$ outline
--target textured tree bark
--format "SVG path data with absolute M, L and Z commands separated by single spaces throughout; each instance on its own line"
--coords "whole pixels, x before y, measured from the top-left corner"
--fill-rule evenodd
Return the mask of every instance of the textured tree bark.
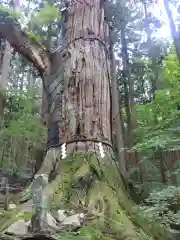
M 172 185 L 176 186 L 177 184 L 176 173 L 176 169 L 177 159 L 179 159 L 178 156 L 178 152 L 176 151 L 166 151 L 168 152 L 164 152 L 163 157 L 163 163 L 164 161 L 167 165 L 169 172 L 170 176 L 169 177 L 169 184 Z
M 129 58 L 127 50 L 127 40 L 126 42 L 124 27 L 122 27 L 121 32 L 122 50 L 123 57 L 122 58 L 123 62 L 124 80 L 125 98 L 125 105 L 127 121 L 127 128 L 128 132 L 127 143 L 129 148 L 132 148 L 134 143 L 133 128 L 133 124 L 132 113 L 134 105 L 133 97 L 132 93 L 133 94 L 132 80 L 129 65 Z
M 45 50 L 42 46 L 32 40 L 28 38 L 27 34 L 21 31 L 20 27 L 16 24 L 9 24 L 3 23 L 1 24 L 0 25 L 0 37 L 2 38 L 6 38 L 10 44 L 14 49 L 25 57 L 33 63 L 35 67 L 40 71 L 41 76 L 47 75 L 49 72 L 50 65 L 49 52 Z
M 164 161 L 161 150 L 158 150 L 157 154 L 158 154 L 160 165 L 160 171 L 161 179 L 162 183 L 167 184 L 166 169 L 165 168 Z
M 1 72 L 0 83 L 2 88 L 5 89 L 6 89 L 8 82 L 9 78 L 8 80 L 10 68 L 11 51 L 11 47 L 9 43 L 7 41 L 6 45 L 3 59 L 2 63 Z
M 6 90 L 9 78 L 10 65 L 11 55 L 11 47 L 9 43 L 10 42 L 6 42 L 6 44 L 2 61 L 1 69 L 0 82 L 0 87 L 2 92 L 4 92 L 4 94 L 1 93 L 0 102 L 0 122 L 1 126 L 3 124 L 4 112 L 5 104 L 6 100 L 5 91 Z
M 152 56 L 151 49 L 152 45 L 153 47 L 153 43 L 151 35 L 152 32 L 150 28 L 150 23 L 148 15 L 147 7 L 147 3 L 144 1 L 142 2 L 144 9 L 145 16 L 146 28 L 145 28 L 147 35 L 147 43 L 149 47 L 148 54 L 151 59 L 152 59 L 152 63 L 153 71 L 155 72 L 155 76 L 152 76 L 151 79 L 151 86 L 152 100 L 156 99 L 155 98 L 155 93 L 158 88 L 159 76 L 159 69 L 157 68 L 157 64 L 156 59 Z
M 170 9 L 168 0 L 164 0 L 164 6 L 166 10 L 169 21 L 172 37 L 173 39 L 176 52 L 179 63 L 180 65 L 180 36 L 178 36 L 178 32 L 176 31 L 176 27 L 174 21 L 171 10 Z
M 9 42 L 7 40 L 6 44 L 3 58 L 1 72 L 0 83 L 2 88 L 5 89 L 7 88 L 9 77 L 10 66 L 11 56 L 12 48 Z M 19 0 L 15 0 L 10 3 L 11 5 L 12 3 L 12 7 L 16 10 L 18 9 L 19 4 Z
M 176 169 L 177 161 L 178 158 L 177 157 L 177 152 L 175 151 L 172 152 L 171 168 L 171 184 L 175 186 L 177 186 L 177 182 L 176 173 L 175 174 L 177 167 Z
M 64 90 L 62 93 L 61 100 L 62 109 L 59 109 L 59 117 L 57 111 L 53 115 L 53 121 L 59 121 L 59 134 L 61 142 L 67 142 L 71 140 L 76 140 L 77 138 L 90 139 L 94 138 L 100 141 L 105 141 L 110 144 L 111 140 L 110 111 L 110 77 L 108 52 L 106 39 L 108 38 L 108 26 L 104 21 L 104 13 L 103 8 L 100 8 L 100 1 L 82 1 L 83 3 L 78 3 L 72 4 L 68 17 L 67 28 L 67 38 L 66 42 L 67 46 L 66 51 L 68 57 L 65 62 L 64 71 L 64 80 L 62 83 Z M 54 101 L 51 109 L 56 108 Z
M 110 32 L 110 47 L 109 47 L 111 62 L 111 75 L 112 85 L 111 83 L 112 89 L 112 123 L 115 127 L 116 135 L 115 133 L 116 141 L 116 146 L 118 153 L 119 165 L 122 173 L 125 178 L 127 178 L 126 163 L 124 151 L 124 142 L 122 126 L 122 122 L 119 105 L 119 98 L 117 85 L 116 72 L 116 66 L 114 54 L 113 49 L 113 45 L 112 32 Z
M 127 128 L 128 132 L 127 143 L 128 148 L 132 148 L 135 142 L 135 138 L 133 132 L 133 130 L 137 129 L 138 127 L 137 119 L 135 118 L 134 109 L 135 103 L 133 95 L 134 90 L 133 87 L 133 81 L 131 75 L 131 70 L 129 65 L 129 61 L 128 48 L 125 34 L 125 30 L 123 26 L 121 30 L 122 51 L 123 57 L 122 56 L 123 63 L 123 69 L 125 77 L 124 81 L 125 97 L 125 106 L 127 121 Z M 138 163 L 140 171 L 141 179 L 142 182 L 144 182 L 146 178 L 146 172 L 145 167 L 143 163 Z M 141 162 L 141 157 L 139 153 L 138 156 L 139 161 L 137 162 Z

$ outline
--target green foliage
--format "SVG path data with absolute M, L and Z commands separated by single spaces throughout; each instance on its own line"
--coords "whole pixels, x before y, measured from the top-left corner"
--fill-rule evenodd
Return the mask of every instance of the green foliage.
M 32 212 L 23 212 L 19 214 L 18 217 L 20 219 L 24 219 L 22 220 L 29 221 L 30 220 L 33 214 Z
M 12 24 L 18 23 L 18 19 L 22 17 L 23 15 L 23 14 L 19 12 L 14 10 L 13 8 L 4 6 L 5 5 L 0 4 L 0 22 L 3 23 L 14 23 Z
M 100 239 L 104 240 L 106 239 L 104 235 L 104 238 L 103 235 L 99 228 L 98 228 L 97 224 L 91 224 L 82 228 L 76 233 L 70 233 L 60 234 L 62 235 L 58 236 L 58 239 L 67 240 L 73 239 L 84 240 L 88 239 L 89 240 L 96 240 Z M 108 239 L 110 240 L 110 238 Z
M 36 104 L 31 97 L 28 98 L 27 94 L 21 93 L 23 94 L 18 94 L 22 92 L 16 91 L 10 91 L 9 97 L 7 102 L 8 106 L 8 111 L 6 114 L 6 126 L 8 126 L 5 131 L 6 131 L 6 134 L 10 134 L 12 136 L 26 137 L 28 141 L 36 141 L 38 142 L 44 140 L 46 136 L 44 127 L 42 125 L 38 116 L 36 112 L 37 110 Z
M 50 24 L 56 20 L 59 20 L 60 19 L 60 15 L 59 8 L 55 6 L 48 3 L 45 3 L 43 8 L 41 8 L 38 12 L 34 14 L 34 19 L 31 20 L 36 21 L 38 21 L 38 24 L 42 24 L 42 25 L 46 24 Z
M 16 172 L 21 171 L 26 168 L 29 163 L 33 160 L 28 149 L 33 146 L 38 148 L 39 147 L 46 142 L 46 129 L 42 124 L 38 115 L 38 109 L 36 101 L 30 96 L 26 93 L 22 91 L 13 90 L 7 92 L 7 104 L 5 110 L 5 117 L 4 126 L 0 132 L 0 151 L 1 159 L 0 163 L 1 169 L 7 170 L 11 172 Z
M 40 42 L 41 41 L 41 37 L 40 36 L 35 34 L 35 33 L 32 32 L 34 31 L 29 31 L 28 33 L 28 37 L 36 42 Z
M 137 145 L 135 147 L 136 150 L 141 151 L 146 151 L 150 150 L 154 151 L 158 149 L 172 149 L 176 150 L 179 149 L 180 127 L 179 129 L 180 119 L 180 112 L 179 107 L 180 97 L 180 86 L 179 82 L 180 70 L 176 55 L 171 54 L 166 57 L 164 63 L 164 67 L 162 75 L 164 80 L 162 84 L 162 89 L 157 91 L 155 98 L 151 103 L 144 105 L 137 105 L 136 111 L 138 118 L 139 123 L 139 127 L 136 132 L 138 141 Z
M 144 205 L 139 206 L 139 210 L 141 214 L 148 217 L 151 222 L 158 221 L 164 224 L 168 227 L 173 225 L 175 227 L 179 225 L 180 225 L 180 187 L 170 186 L 169 186 L 160 191 L 158 188 L 158 190 L 154 190 L 147 199 Z
M 54 35 L 56 35 L 56 29 L 58 28 L 58 24 L 61 18 L 59 7 L 58 7 L 53 4 L 53 5 L 46 2 L 42 5 L 44 6 L 39 8 L 31 15 L 31 18 L 29 24 L 28 34 L 30 38 L 38 42 L 43 44 L 47 47 L 49 47 L 51 44 L 53 34 Z

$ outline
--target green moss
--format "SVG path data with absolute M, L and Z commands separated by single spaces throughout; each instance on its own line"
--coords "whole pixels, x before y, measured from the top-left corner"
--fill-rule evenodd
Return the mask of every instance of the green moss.
M 141 228 L 147 232 L 149 236 L 152 236 L 158 239 L 163 239 L 165 235 L 165 231 L 163 227 L 159 225 L 152 225 L 145 219 L 140 217 L 138 213 L 135 209 L 135 204 L 130 199 L 123 187 L 123 183 L 122 183 L 116 168 L 110 161 L 109 164 L 102 164 L 100 159 L 99 159 L 93 154 L 86 155 L 78 153 L 72 157 L 70 155 L 67 161 L 62 161 L 61 170 L 62 175 L 58 182 L 56 182 L 56 189 L 55 206 L 58 202 L 58 209 L 64 206 L 68 207 L 72 207 L 80 205 L 89 209 L 93 212 L 98 215 L 98 223 L 100 228 L 105 229 L 108 227 L 112 229 L 119 236 L 123 236 L 124 240 L 128 238 L 134 239 L 138 239 L 139 237 L 137 229 Z M 92 176 L 93 180 L 90 184 L 88 181 L 88 176 Z
M 1 101 L 5 101 L 6 97 L 6 90 L 1 87 L 3 86 L 0 86 L 0 99 Z
M 18 215 L 18 219 L 22 219 L 26 221 L 30 220 L 33 215 L 33 213 L 31 212 L 22 212 L 22 213 Z
M 82 228 L 76 233 L 68 233 L 62 234 L 57 236 L 57 239 L 65 240 L 69 239 L 86 240 L 100 240 L 98 239 L 105 240 L 112 240 L 115 238 L 108 236 L 104 235 L 102 231 L 98 228 L 97 224 L 91 224 Z
M 142 227 L 143 230 L 150 236 L 155 239 L 163 240 L 165 237 L 167 233 L 167 230 L 163 225 L 156 222 L 153 223 L 148 221 L 148 219 L 146 219 L 137 212 L 135 209 L 134 214 L 132 214 L 132 219 L 134 223 L 136 223 L 137 228 Z
M 81 207 L 89 210 L 94 213 L 97 218 L 96 226 L 98 226 L 97 230 L 100 231 L 101 228 L 102 231 L 109 229 L 113 230 L 113 235 L 117 237 L 122 236 L 126 239 L 131 237 L 133 240 L 137 239 L 136 234 L 136 230 L 132 222 L 124 211 L 119 204 L 117 197 L 116 190 L 118 187 L 118 174 L 115 166 L 112 166 L 110 162 L 106 165 L 101 163 L 101 159 L 98 159 L 94 154 L 86 155 L 78 153 L 72 157 L 70 156 L 64 160 L 61 160 L 61 177 L 56 179 L 55 193 L 53 196 L 53 207 L 57 209 L 67 207 L 65 208 L 70 208 Z M 105 239 L 114 239 L 110 236 L 105 236 Z M 85 239 L 91 239 L 92 233 Z M 83 229 L 88 232 L 89 226 Z
M 60 166 L 61 172 L 52 183 L 49 184 L 46 190 L 50 197 L 52 197 L 52 208 L 57 209 L 73 209 L 80 208 L 86 210 L 88 210 L 94 214 L 94 220 L 88 221 L 87 226 L 83 226 L 79 231 L 78 235 L 71 233 L 64 234 L 64 235 L 58 237 L 63 240 L 68 239 L 80 239 L 84 240 L 87 239 L 94 240 L 98 239 L 107 240 L 114 240 L 118 239 L 131 240 L 143 239 L 143 236 L 147 236 L 143 231 L 147 232 L 149 236 L 155 236 L 156 239 L 163 239 L 163 232 L 161 228 L 159 228 L 160 233 L 146 221 L 140 217 L 134 207 L 134 203 L 129 199 L 127 194 L 122 186 L 122 182 L 118 175 L 116 167 L 111 163 L 109 159 L 103 159 L 103 161 L 92 154 L 77 153 L 77 154 L 70 155 L 65 159 L 60 159 Z M 30 214 L 20 216 L 27 220 L 31 217 Z M 143 230 L 139 231 L 141 227 Z
M 73 175 L 72 178 L 72 180 L 76 182 L 77 180 L 78 182 L 78 179 L 86 175 L 90 172 L 90 166 L 86 160 L 82 162 L 82 164 Z
M 0 223 L 0 232 L 1 232 L 7 228 L 17 220 L 18 220 L 17 213 L 18 215 L 19 210 L 17 209 L 13 210 L 12 210 L 5 212 L 2 216 L 1 214 Z
M 28 36 L 30 40 L 31 39 L 33 41 L 40 43 L 41 41 L 41 37 L 37 35 L 31 31 L 32 32 L 28 32 Z
M 22 212 L 22 214 L 18 208 L 14 210 L 10 210 L 1 215 L 0 222 L 0 232 L 1 232 L 17 221 L 21 219 L 24 219 L 26 221 L 30 220 L 32 216 L 32 213 L 30 212 Z

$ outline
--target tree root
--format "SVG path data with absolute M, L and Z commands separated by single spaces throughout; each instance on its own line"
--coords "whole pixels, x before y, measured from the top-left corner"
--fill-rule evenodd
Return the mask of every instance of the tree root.
M 57 160 L 59 153 L 59 151 L 57 149 L 53 148 L 51 148 L 47 153 L 42 165 L 40 169 L 36 174 L 36 175 L 43 174 L 47 174 L 49 176 Z M 19 195 L 21 196 L 18 196 L 20 204 L 21 203 L 23 203 L 31 199 L 32 196 L 31 189 L 33 182 Z
M 49 198 L 52 205 L 51 210 L 65 209 L 72 210 L 77 213 L 81 212 L 90 217 L 83 220 L 81 228 L 78 230 L 79 236 L 83 236 L 86 240 L 90 235 L 92 240 L 99 236 L 105 240 L 121 239 L 130 240 L 139 240 L 141 233 L 149 239 L 151 237 L 154 239 L 160 240 L 164 239 L 165 233 L 163 228 L 159 226 L 159 233 L 157 226 L 152 226 L 135 211 L 135 205 L 129 198 L 126 192 L 115 165 L 110 158 L 108 161 L 103 161 L 94 154 L 90 153 L 86 154 L 80 153 L 69 155 L 66 159 L 60 159 L 60 167 L 61 171 L 52 182 L 48 184 L 45 191 Z M 52 157 L 52 152 L 47 155 L 43 165 L 38 174 L 43 173 L 50 174 L 53 165 L 54 165 L 57 154 Z M 75 230 L 74 228 L 68 229 L 58 226 L 55 230 L 56 234 L 73 235 L 74 240 L 76 233 L 70 233 Z M 23 210 L 22 204 L 20 205 L 21 213 Z

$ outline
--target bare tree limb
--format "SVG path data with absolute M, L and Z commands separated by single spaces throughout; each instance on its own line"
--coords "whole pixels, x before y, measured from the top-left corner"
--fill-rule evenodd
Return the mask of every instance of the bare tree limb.
M 0 38 L 5 38 L 16 51 L 21 54 L 33 63 L 36 68 L 40 72 L 41 76 L 45 74 L 49 74 L 51 62 L 50 64 L 50 55 L 41 45 L 36 42 L 32 40 L 15 24 L 0 24 Z

